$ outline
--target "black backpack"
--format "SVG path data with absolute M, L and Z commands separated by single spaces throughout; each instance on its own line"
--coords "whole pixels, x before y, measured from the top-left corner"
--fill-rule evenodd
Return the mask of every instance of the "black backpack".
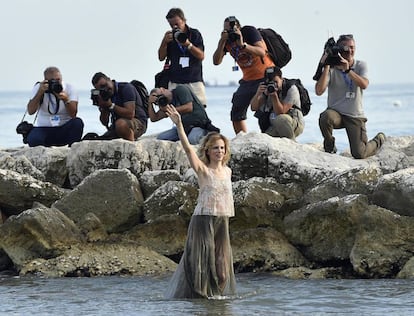
M 148 104 L 149 94 L 147 89 L 143 83 L 141 81 L 137 80 L 132 80 L 130 83 L 135 87 L 140 96 L 143 103 L 142 107 L 147 115 L 148 118 Z
M 301 110 L 304 116 L 305 116 L 309 113 L 311 106 L 312 103 L 309 96 L 308 90 L 302 84 L 300 79 L 286 79 L 285 77 L 284 83 L 282 89 L 282 95 L 283 99 L 286 96 L 287 92 L 292 85 L 296 85 L 299 91 L 300 97 L 301 106 Z
M 274 64 L 280 68 L 284 67 L 292 58 L 292 53 L 288 45 L 282 37 L 282 36 L 270 28 L 260 28 L 258 29 L 266 44 L 268 53 Z

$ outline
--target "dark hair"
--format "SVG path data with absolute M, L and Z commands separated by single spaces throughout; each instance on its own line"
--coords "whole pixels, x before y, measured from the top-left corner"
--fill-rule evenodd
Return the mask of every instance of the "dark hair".
M 95 85 L 101 78 L 105 78 L 107 80 L 110 78 L 105 75 L 105 74 L 101 72 L 97 72 L 97 74 L 96 72 L 92 78 L 92 84 Z
M 231 17 L 235 19 L 236 25 L 238 27 L 242 26 L 241 25 L 239 21 L 236 17 L 233 16 L 229 17 L 231 16 L 227 17 L 226 17 L 224 21 L 225 22 L 229 22 Z
M 342 41 L 350 40 L 354 40 L 353 35 L 351 34 L 342 34 L 344 35 L 340 35 L 337 41 L 338 43 Z
M 184 21 L 186 21 L 186 19 L 183 10 L 179 8 L 171 8 L 168 12 L 166 16 L 166 19 L 170 19 L 173 18 L 177 16 Z

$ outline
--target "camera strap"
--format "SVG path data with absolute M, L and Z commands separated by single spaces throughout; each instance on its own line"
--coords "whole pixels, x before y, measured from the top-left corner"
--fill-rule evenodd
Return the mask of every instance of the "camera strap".
M 59 109 L 59 104 L 60 100 L 58 99 L 56 95 L 53 94 L 55 98 L 55 102 L 57 103 L 53 103 L 53 102 L 51 98 L 51 93 L 48 93 L 48 110 L 49 114 L 54 115 L 56 115 L 58 113 Z M 50 104 L 52 104 L 52 106 L 55 110 L 53 114 L 51 110 L 50 109 Z

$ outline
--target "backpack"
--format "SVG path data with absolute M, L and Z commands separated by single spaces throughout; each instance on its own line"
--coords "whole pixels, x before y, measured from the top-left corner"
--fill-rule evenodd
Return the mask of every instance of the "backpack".
M 282 95 L 283 99 L 286 96 L 287 92 L 292 85 L 296 85 L 299 91 L 300 97 L 301 106 L 301 110 L 304 116 L 305 116 L 309 113 L 312 102 L 311 102 L 308 91 L 302 84 L 300 79 L 286 79 L 285 77 L 284 83 L 285 83 L 282 88 Z
M 281 35 L 276 32 L 270 28 L 259 28 L 258 30 L 263 38 L 264 41 L 267 47 L 267 51 L 274 64 L 280 68 L 284 67 L 292 58 L 292 53 L 288 44 L 284 40 Z
M 143 104 L 142 106 L 148 118 L 148 102 L 149 94 L 147 89 L 143 83 L 141 81 L 137 80 L 132 80 L 130 83 L 134 86 L 141 98 Z

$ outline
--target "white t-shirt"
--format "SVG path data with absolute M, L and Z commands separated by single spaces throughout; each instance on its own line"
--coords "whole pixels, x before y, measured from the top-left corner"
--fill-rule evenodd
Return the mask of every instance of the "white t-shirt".
M 54 127 L 61 126 L 68 122 L 72 118 L 69 114 L 63 101 L 56 98 L 54 94 L 50 93 L 44 93 L 43 100 L 39 110 L 35 124 L 35 126 L 40 127 Z M 78 95 L 72 85 L 62 82 L 63 89 L 68 95 L 70 101 L 78 101 Z M 34 98 L 38 91 L 41 83 L 37 83 L 33 88 L 32 93 L 32 99 Z

